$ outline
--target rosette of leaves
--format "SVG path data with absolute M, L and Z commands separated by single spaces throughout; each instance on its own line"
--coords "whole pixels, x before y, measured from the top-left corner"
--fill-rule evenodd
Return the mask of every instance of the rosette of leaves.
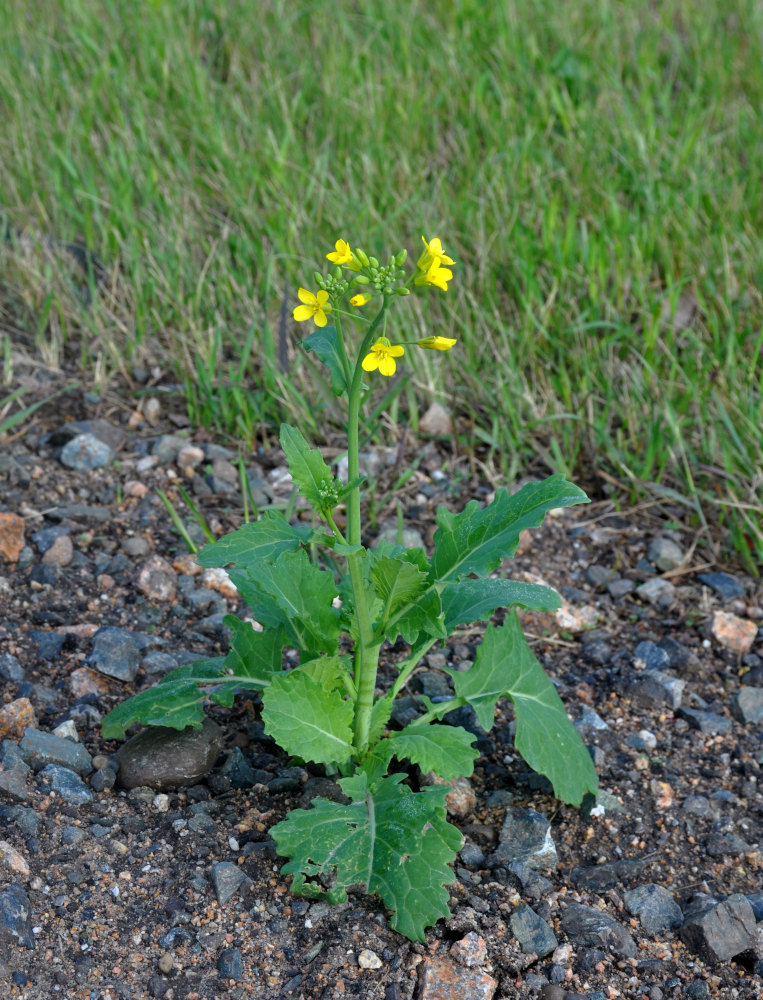
M 334 533 L 288 522 L 280 511 L 266 511 L 261 518 L 206 546 L 197 558 L 204 567 L 225 567 L 262 631 L 232 614 L 223 619 L 233 635 L 228 655 L 180 667 L 112 711 L 102 722 L 105 737 L 120 737 L 133 722 L 182 728 L 202 725 L 206 700 L 230 706 L 237 692 L 260 691 L 264 728 L 290 756 L 322 766 L 338 780 L 346 802 L 316 798 L 309 809 L 295 810 L 271 830 L 295 892 L 339 902 L 353 885 L 378 894 L 390 910 L 392 926 L 413 940 L 423 940 L 425 928 L 448 913 L 448 886 L 453 880 L 451 865 L 462 842 L 460 832 L 447 821 L 444 802 L 447 786 L 412 788 L 404 768 L 433 771 L 445 780 L 470 775 L 477 755 L 472 732 L 440 722 L 451 710 L 470 704 L 484 730 L 491 729 L 498 699 L 511 699 L 516 719 L 515 747 L 531 767 L 549 779 L 558 798 L 575 806 L 598 785 L 592 762 L 553 685 L 526 642 L 515 609 L 553 610 L 561 604 L 558 595 L 548 587 L 491 576 L 515 552 L 522 530 L 539 526 L 548 510 L 588 501 L 584 493 L 558 475 L 510 493 L 500 488 L 487 506 L 471 500 L 460 514 L 439 507 L 433 554 L 384 543 L 373 549 L 342 545 Z M 403 640 L 411 647 L 396 682 L 373 703 L 368 746 L 355 746 L 355 720 L 358 694 L 350 656 L 342 651 L 358 641 L 350 582 L 335 567 L 350 555 L 362 558 L 363 584 L 377 642 Z M 501 626 L 488 625 L 471 667 L 465 673 L 450 669 L 453 697 L 436 705 L 424 697 L 425 713 L 400 730 L 389 726 L 394 698 L 424 653 L 464 624 L 488 621 L 497 609 L 507 609 Z M 280 438 L 296 488 L 328 523 L 347 490 L 296 429 L 283 426 Z M 283 650 L 298 650 L 299 665 L 284 670 Z M 311 559 L 311 553 L 323 549 L 327 558 Z

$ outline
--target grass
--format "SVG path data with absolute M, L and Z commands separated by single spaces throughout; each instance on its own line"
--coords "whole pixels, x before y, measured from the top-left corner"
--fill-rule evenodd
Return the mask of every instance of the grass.
M 290 304 L 338 235 L 383 256 L 402 245 L 415 248 L 421 233 L 440 235 L 459 265 L 448 295 L 403 304 L 405 333 L 458 335 L 460 346 L 448 356 L 410 358 L 411 383 L 395 403 L 414 412 L 439 396 L 474 421 L 473 440 L 507 476 L 538 455 L 551 467 L 633 494 L 661 492 L 702 522 L 721 523 L 749 569 L 762 562 L 763 196 L 763 8 L 754 0 L 638 0 L 483 4 L 477 0 L 400 4 L 379 0 L 244 3 L 57 0 L 7 0 L 0 46 L 0 214 L 25 240 L 0 249 L 0 299 L 14 343 L 52 364 L 73 364 L 103 380 L 139 361 L 170 365 L 186 388 L 190 415 L 251 441 L 284 416 L 319 437 L 335 416 L 331 391 L 298 349 Z M 81 240 L 105 264 L 107 276 L 85 306 L 87 279 L 53 240 Z

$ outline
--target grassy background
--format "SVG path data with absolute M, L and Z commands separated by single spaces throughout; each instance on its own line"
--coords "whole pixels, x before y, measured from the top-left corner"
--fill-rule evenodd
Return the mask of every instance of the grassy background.
M 162 0 L 4 0 L 0 49 L 0 212 L 7 226 L 25 233 L 25 244 L 0 248 L 0 283 L 6 380 L 16 349 L 105 379 L 134 362 L 161 361 L 187 383 L 190 415 L 246 436 L 286 414 L 319 435 L 332 415 L 333 399 L 294 345 L 305 331 L 291 322 L 292 299 L 339 235 L 382 256 L 404 244 L 416 251 L 421 233 L 440 236 L 459 264 L 449 293 L 405 302 L 400 314 L 405 337 L 438 332 L 461 339 L 457 352 L 410 360 L 404 397 L 415 426 L 418 409 L 439 396 L 474 421 L 470 435 L 507 476 L 538 454 L 555 468 L 590 481 L 593 471 L 637 494 L 650 489 L 693 511 L 699 523 L 721 520 L 748 566 L 763 559 L 761 515 L 763 436 L 763 240 L 763 7 L 755 0 L 596 0 L 483 3 L 479 0 L 329 2 Z M 86 308 L 55 255 L 39 247 L 44 238 L 83 241 L 108 268 L 108 282 Z M 283 329 L 288 339 L 289 371 L 283 366 Z M 288 321 L 279 334 L 279 315 L 288 299 Z

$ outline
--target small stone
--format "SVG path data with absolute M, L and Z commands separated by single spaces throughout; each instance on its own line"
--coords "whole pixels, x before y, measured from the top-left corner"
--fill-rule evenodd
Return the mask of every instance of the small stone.
M 120 747 L 115 756 L 119 764 L 119 785 L 127 789 L 144 786 L 155 789 L 170 787 L 190 786 L 198 783 L 213 767 L 222 749 L 222 729 L 210 719 L 206 719 L 200 729 L 187 728 L 181 731 L 165 727 L 149 727 L 137 734 Z
M 70 769 L 79 775 L 86 776 L 92 772 L 92 757 L 82 745 L 65 738 L 61 738 L 50 733 L 31 728 L 26 730 L 19 746 L 19 751 L 24 761 L 37 772 L 51 764 Z
M 0 840 L 0 864 L 12 872 L 27 877 L 30 873 L 30 869 L 28 864 L 24 858 L 16 849 L 13 845 L 3 840 Z
M 167 465 L 174 461 L 181 449 L 185 447 L 188 443 L 187 439 L 172 435 L 166 434 L 161 436 L 152 449 L 152 453 L 160 464 Z
M 213 865 L 210 871 L 210 875 L 218 901 L 221 906 L 226 904 L 240 888 L 243 884 L 251 881 L 243 870 L 231 862 L 220 862 Z
M 148 492 L 148 486 L 144 483 L 137 480 L 127 480 L 124 484 L 123 491 L 125 496 L 141 499 L 145 498 Z
M 58 659 L 66 640 L 66 636 L 56 632 L 51 632 L 35 629 L 31 629 L 29 634 L 37 646 L 37 653 L 39 658 L 52 661 Z
M 72 742 L 79 743 L 80 741 L 79 734 L 77 730 L 75 722 L 70 718 L 60 723 L 52 732 L 53 735 L 62 739 L 67 739 Z
M 231 980 L 240 981 L 244 975 L 244 968 L 242 956 L 238 949 L 233 948 L 231 949 L 225 949 L 220 955 L 217 961 L 217 968 L 219 976 L 224 980 Z
M 42 557 L 42 562 L 47 565 L 56 565 L 61 567 L 65 567 L 71 563 L 74 556 L 74 548 L 70 537 L 67 533 L 66 535 L 60 535 L 47 550 Z
M 480 969 L 468 969 L 458 965 L 449 959 L 433 956 L 424 960 L 419 967 L 419 990 L 416 1000 L 492 1000 L 498 985 L 497 981 Z
M 669 608 L 672 604 L 675 598 L 675 588 L 673 584 L 668 581 L 661 578 L 653 578 L 636 588 L 635 594 L 648 603 L 663 609 Z
M 574 607 L 563 601 L 562 607 L 555 611 L 554 615 L 559 628 L 577 634 L 596 627 L 601 616 L 600 612 L 591 605 L 584 605 L 580 607 Z
M 575 944 L 601 948 L 614 954 L 619 957 L 632 958 L 637 955 L 637 947 L 632 937 L 620 923 L 598 908 L 579 904 L 571 904 L 562 916 L 561 923 L 563 929 Z
M 428 408 L 422 417 L 419 422 L 419 428 L 423 433 L 435 435 L 448 436 L 452 435 L 453 427 L 452 420 L 448 411 L 443 405 L 435 401 Z
M 527 954 L 535 954 L 542 958 L 552 953 L 557 947 L 558 941 L 551 927 L 532 908 L 525 904 L 521 904 L 511 915 L 509 921 L 512 932 L 519 942 L 523 952 Z
M 171 654 L 154 650 L 145 655 L 141 661 L 141 668 L 150 676 L 162 676 L 179 666 L 177 659 Z
M 619 600 L 636 589 L 636 585 L 634 581 L 626 578 L 611 580 L 607 587 L 607 591 L 614 600 Z
M 637 858 L 606 862 L 593 866 L 573 869 L 570 875 L 571 880 L 576 888 L 583 888 L 596 891 L 602 891 L 632 879 L 649 863 L 643 859 Z
M 232 582 L 228 574 L 223 568 L 217 567 L 212 567 L 204 570 L 201 574 L 200 583 L 202 587 L 215 591 L 230 599 L 236 599 L 238 596 L 238 590 Z
M 630 914 L 637 916 L 645 930 L 650 934 L 657 935 L 680 925 L 683 921 L 683 913 L 670 892 L 664 888 L 654 883 L 647 883 L 623 894 L 623 899 Z
M 685 914 L 684 922 L 679 931 L 681 939 L 704 960 L 713 963 L 728 961 L 738 955 L 754 952 L 757 940 L 755 916 L 747 898 L 741 894 L 733 894 L 724 901 L 701 899 L 689 905 Z
M 7 562 L 13 563 L 17 562 L 24 546 L 24 535 L 25 523 L 23 518 L 11 513 L 0 512 L 0 557 Z
M 714 611 L 711 627 L 711 634 L 723 647 L 739 654 L 749 653 L 756 639 L 758 627 L 754 622 L 747 619 L 742 619 L 731 613 L 722 611 Z
M 68 678 L 68 685 L 73 697 L 78 698 L 111 694 L 111 686 L 105 679 L 86 667 L 80 667 L 71 671 Z
M 171 565 L 162 557 L 155 555 L 149 558 L 143 565 L 138 576 L 137 585 L 138 589 L 147 596 L 150 600 L 168 602 L 174 599 L 177 587 L 177 579 L 176 574 Z
M 722 600 L 727 601 L 739 598 L 744 598 L 746 594 L 745 588 L 739 581 L 729 574 L 721 572 L 698 574 L 698 579 L 713 590 Z
M 644 669 L 658 671 L 666 669 L 670 666 L 670 657 L 667 651 L 651 641 L 642 641 L 634 648 L 634 666 L 639 669 Z
M 32 926 L 32 908 L 28 897 L 21 884 L 14 881 L 0 892 L 0 946 L 9 945 L 20 946 L 31 950 L 35 948 Z M 3 946 L 2 951 L 6 950 Z
M 150 545 L 147 539 L 142 536 L 134 536 L 123 539 L 121 547 L 124 553 L 131 557 L 140 557 L 148 555 L 150 551 Z
M 172 970 L 174 962 L 174 956 L 169 952 L 164 952 L 160 957 L 158 961 L 158 967 L 162 973 L 167 974 Z
M 759 687 L 742 686 L 734 696 L 730 705 L 731 714 L 739 721 L 746 724 L 755 725 L 763 721 L 763 688 Z
M 74 771 L 56 764 L 48 764 L 39 772 L 38 779 L 41 787 L 55 792 L 65 801 L 77 805 L 87 804 L 93 801 L 93 796 L 91 791 L 78 775 Z
M 513 862 L 506 867 L 506 883 L 517 887 L 525 897 L 536 900 L 540 900 L 549 894 L 553 889 L 553 885 L 550 880 L 539 874 L 527 865 L 520 862 Z
M 362 949 L 358 956 L 358 965 L 361 969 L 372 970 L 382 968 L 382 961 L 376 953 L 369 949 Z
M 21 737 L 28 727 L 36 727 L 37 722 L 33 706 L 28 698 L 19 698 L 0 707 L 0 740 L 8 737 L 17 739 Z
M 449 954 L 461 965 L 467 968 L 484 965 L 487 958 L 487 950 L 486 941 L 475 932 L 468 932 L 463 938 L 453 944 L 449 950 Z
M 663 537 L 658 537 L 651 542 L 647 550 L 647 559 L 661 572 L 667 572 L 681 566 L 684 560 L 683 550 L 673 540 Z
M 723 735 L 729 732 L 731 728 L 731 724 L 729 720 L 715 713 L 688 708 L 679 708 L 676 714 L 687 721 L 690 727 L 704 733 L 714 735 Z
M 114 626 L 104 626 L 94 634 L 92 651 L 87 661 L 100 673 L 127 682 L 132 682 L 136 677 L 141 660 L 141 653 L 146 641 L 138 634 L 127 629 Z
M 499 836 L 499 845 L 490 858 L 492 866 L 505 865 L 518 861 L 534 869 L 554 868 L 558 862 L 557 851 L 551 835 L 551 825 L 547 818 L 535 810 L 508 807 Z
M 205 455 L 203 449 L 195 445 L 186 444 L 177 453 L 177 462 L 181 469 L 186 469 L 195 470 L 204 461 Z
M 24 671 L 16 657 L 8 653 L 0 655 L 0 678 L 15 683 L 21 683 L 24 679 Z
M 617 575 L 615 571 L 606 567 L 596 564 L 592 564 L 586 568 L 584 575 L 587 581 L 593 586 L 598 589 L 604 589 Z
M 624 676 L 622 680 L 622 688 L 636 703 L 650 707 L 661 707 L 666 705 L 675 711 L 681 704 L 686 681 L 658 671 L 645 671 Z
M 463 864 L 467 867 L 474 870 L 480 869 L 484 865 L 485 857 L 483 850 L 476 844 L 470 843 L 466 843 L 459 852 L 459 856 Z
M 114 452 L 110 446 L 92 434 L 86 433 L 77 435 L 64 445 L 60 457 L 62 464 L 76 471 L 85 472 L 110 464 L 114 457 Z

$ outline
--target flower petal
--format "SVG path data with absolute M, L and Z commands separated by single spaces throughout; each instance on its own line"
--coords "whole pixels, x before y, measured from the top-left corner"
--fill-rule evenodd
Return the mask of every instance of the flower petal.
M 326 313 L 321 309 L 316 309 L 314 316 L 314 322 L 317 327 L 323 327 L 326 325 L 327 321 Z
M 375 370 L 379 367 L 379 357 L 376 352 L 372 351 L 362 360 L 362 367 L 364 371 L 371 372 Z
M 380 359 L 378 368 L 381 374 L 388 377 L 394 375 L 396 370 L 396 363 L 393 356 L 386 355 Z M 390 350 L 394 351 L 394 347 Z
M 322 289 L 317 292 L 317 294 L 315 297 L 316 302 L 319 307 L 324 308 L 327 302 L 328 302 L 329 294 L 326 290 Z
M 399 357 L 404 355 L 404 348 L 400 345 L 393 345 L 386 350 L 388 354 L 394 357 Z
M 295 308 L 293 312 L 293 316 L 296 321 L 300 322 L 308 320 L 314 315 L 314 307 L 307 305 L 300 305 Z
M 314 305 L 316 301 L 316 296 L 311 292 L 303 288 L 298 288 L 298 297 L 302 303 L 309 305 Z

